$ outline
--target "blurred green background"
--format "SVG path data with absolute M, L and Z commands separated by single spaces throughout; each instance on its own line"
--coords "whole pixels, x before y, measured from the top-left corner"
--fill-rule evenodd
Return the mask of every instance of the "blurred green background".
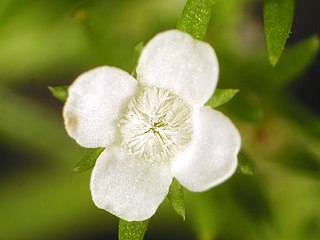
M 47 86 L 68 85 L 81 73 L 91 68 L 102 65 L 115 66 L 131 72 L 134 59 L 134 46 L 141 41 L 147 42 L 152 36 L 161 31 L 174 28 L 185 4 L 186 0 L 27 0 L 0 0 L 0 218 L 0 240 L 63 239 L 117 239 L 117 218 L 95 207 L 91 199 L 89 188 L 90 171 L 82 174 L 75 174 L 70 171 L 86 152 L 68 137 L 64 129 L 61 111 L 63 104 L 49 94 Z M 239 160 L 241 164 L 236 174 L 225 183 L 205 193 L 197 194 L 185 192 L 186 204 L 186 221 L 184 222 L 175 213 L 166 199 L 150 223 L 145 239 L 195 239 L 204 240 L 261 239 L 320 240 L 320 156 L 319 39 L 314 35 L 319 29 L 319 0 L 296 1 L 296 12 L 291 36 L 277 66 L 271 67 L 267 58 L 263 32 L 262 1 L 254 0 L 216 0 L 206 39 L 216 50 L 221 68 L 219 88 L 237 88 L 241 90 L 234 99 L 219 109 L 227 114 L 239 128 L 243 139 L 243 148 Z

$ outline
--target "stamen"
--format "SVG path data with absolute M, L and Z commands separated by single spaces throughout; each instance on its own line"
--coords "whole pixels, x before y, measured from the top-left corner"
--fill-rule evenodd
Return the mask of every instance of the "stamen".
M 144 87 L 139 93 L 130 100 L 127 111 L 125 112 L 124 117 L 120 122 L 120 130 L 122 137 L 122 146 L 128 153 L 150 161 L 164 161 L 171 158 L 174 154 L 183 149 L 190 142 L 192 133 L 192 127 L 191 116 L 192 108 L 176 95 L 164 89 L 153 87 Z

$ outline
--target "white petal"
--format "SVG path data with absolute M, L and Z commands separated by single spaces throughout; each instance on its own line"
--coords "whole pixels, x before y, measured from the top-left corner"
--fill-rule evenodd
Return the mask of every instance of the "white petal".
M 136 90 L 138 83 L 132 76 L 122 70 L 112 67 L 104 66 L 89 71 L 78 77 L 68 90 L 68 97 L 63 110 L 63 114 L 66 129 L 69 135 L 76 140 L 79 145 L 90 148 L 99 147 L 105 147 L 114 141 L 119 117 L 122 109 Z
M 143 50 L 140 57 L 137 69 L 138 79 L 141 83 L 166 89 L 185 99 L 190 105 L 199 104 L 204 104 L 212 95 L 217 83 L 219 67 L 216 55 L 212 47 L 206 43 L 192 38 L 189 34 L 176 30 L 171 30 L 159 34 L 149 41 Z
M 155 212 L 160 204 L 166 196 L 173 177 L 170 172 L 170 165 L 167 163 L 151 163 L 142 159 L 134 159 L 121 150 L 117 147 L 113 148 L 107 149 L 101 154 L 94 168 L 92 173 L 90 186 L 93 200 L 98 207 L 104 209 L 117 216 L 128 221 L 141 221 L 150 218 Z
M 238 131 L 229 119 L 221 113 L 207 107 L 194 107 L 193 126 L 193 135 L 191 145 L 185 150 L 176 156 L 173 162 L 172 169 L 173 174 L 183 186 L 192 191 L 204 191 L 223 182 L 233 174 L 237 165 L 237 155 L 240 149 L 241 141 L 240 136 Z

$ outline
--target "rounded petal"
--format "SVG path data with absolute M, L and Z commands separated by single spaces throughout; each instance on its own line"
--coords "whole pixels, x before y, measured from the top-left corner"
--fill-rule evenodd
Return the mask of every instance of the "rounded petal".
M 131 96 L 135 93 L 138 82 L 131 76 L 122 70 L 112 67 L 104 66 L 89 71 L 79 76 L 72 85 L 68 88 L 68 97 L 63 110 L 63 115 L 65 123 L 65 127 L 69 135 L 76 140 L 79 145 L 90 148 L 99 147 L 105 147 L 114 141 L 119 117 L 124 106 L 128 101 Z
M 233 174 L 237 165 L 237 155 L 240 149 L 241 141 L 240 136 L 238 131 L 229 119 L 221 113 L 208 107 L 194 107 L 193 124 L 193 133 L 191 145 L 185 150 L 178 154 L 173 161 L 172 168 L 172 173 L 182 185 L 191 191 L 204 191 L 223 182 Z
M 198 104 L 203 105 L 212 95 L 217 83 L 219 68 L 216 55 L 212 47 L 206 43 L 192 38 L 189 34 L 176 30 L 170 30 L 157 35 L 146 45 L 141 54 L 137 68 L 138 79 L 141 83 L 166 89 L 181 97 L 191 105 Z
M 172 179 L 169 163 L 152 163 L 145 160 L 132 158 L 118 147 L 115 147 L 110 149 L 106 149 L 99 157 L 92 173 L 90 186 L 93 200 L 98 207 L 106 210 L 120 218 L 130 221 L 141 221 L 149 218 L 154 214 L 158 207 L 167 195 Z

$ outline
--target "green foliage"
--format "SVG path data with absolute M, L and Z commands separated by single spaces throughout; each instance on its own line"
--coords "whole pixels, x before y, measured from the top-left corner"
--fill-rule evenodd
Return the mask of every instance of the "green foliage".
M 96 148 L 94 149 L 89 149 L 86 155 L 76 164 L 72 170 L 72 172 L 77 173 L 82 173 L 89 170 L 94 167 L 95 163 L 97 159 L 100 155 L 103 152 L 104 148 Z M 70 86 L 59 86 L 57 87 L 49 87 L 49 89 L 54 97 L 55 97 L 61 101 L 64 102 L 66 101 L 68 94 L 68 87 Z
M 238 156 L 238 165 L 237 172 L 241 173 L 245 175 L 253 175 L 254 173 L 254 164 L 245 153 L 241 152 L 240 152 Z
M 149 220 L 141 221 L 137 221 L 129 222 L 122 219 L 119 219 L 118 235 L 118 239 L 121 240 L 141 240 L 143 239 L 148 226 Z
M 197 39 L 203 39 L 206 33 L 207 28 L 211 15 L 212 8 L 214 1 L 215 0 L 188 0 L 183 11 L 181 16 L 178 22 L 177 27 L 179 30 L 184 31 L 188 33 Z
M 178 181 L 174 178 L 171 184 L 168 195 L 167 196 L 172 206 L 178 215 L 180 215 L 185 221 L 185 204 L 184 197 L 183 188 Z
M 237 93 L 240 90 L 236 89 L 216 89 L 213 96 L 211 97 L 205 105 L 214 108 L 218 107 L 226 103 L 232 99 Z
M 54 97 L 55 97 L 62 102 L 65 102 L 68 96 L 68 87 L 70 86 L 59 86 L 55 87 L 48 87 L 48 88 Z
M 293 80 L 304 72 L 306 68 L 310 65 L 317 55 L 319 51 L 319 36 L 312 36 L 296 44 L 289 48 L 285 51 L 278 64 L 274 68 L 274 69 L 267 72 L 271 81 L 269 83 L 271 87 L 279 89 L 286 86 Z
M 138 43 L 134 48 L 134 56 L 133 65 L 132 74 L 135 78 L 137 77 L 136 66 L 137 68 L 139 58 L 144 46 L 144 43 L 142 42 Z
M 289 36 L 290 31 L 293 19 L 294 7 L 294 0 L 264 0 L 264 23 L 265 35 L 270 63 L 275 66 L 284 48 L 286 41 Z
M 269 95 L 271 93 L 277 93 L 301 75 L 310 65 L 316 57 L 319 51 L 319 38 L 316 36 L 312 36 L 291 46 L 283 52 L 282 56 L 277 65 L 273 67 L 268 63 L 264 56 L 255 56 L 251 58 L 239 58 L 236 56 L 224 53 L 220 59 L 221 73 L 220 82 L 224 82 L 223 86 L 231 85 L 241 89 L 241 93 L 236 96 L 236 99 L 241 98 L 247 95 L 249 99 L 255 94 Z M 232 66 L 232 71 L 229 70 L 226 66 Z M 250 92 L 245 89 L 251 90 Z
M 72 172 L 77 173 L 81 173 L 91 169 L 92 168 L 93 168 L 97 159 L 104 150 L 104 148 L 96 148 L 92 149 L 89 149 L 87 153 L 75 166 L 72 170 Z
M 0 239 L 7 239 L 64 239 L 90 237 L 93 232 L 104 232 L 114 234 L 115 218 L 96 208 L 92 202 L 88 185 L 90 178 L 90 171 L 76 176 L 69 171 L 74 165 L 75 159 L 81 159 L 86 153 L 65 132 L 62 121 L 60 104 L 46 100 L 46 86 L 58 86 L 61 82 L 70 83 L 81 72 L 102 65 L 116 66 L 130 72 L 132 68 L 132 46 L 143 39 L 149 39 L 156 33 L 173 27 L 185 1 L 164 0 L 160 1 L 139 0 L 135 1 L 98 1 L 2 0 L 0 4 L 0 145 L 1 156 L 0 203 Z M 185 224 L 168 217 L 174 211 L 165 205 L 161 206 L 154 219 L 157 227 L 150 232 L 150 238 L 167 229 L 173 229 L 180 239 L 191 236 L 192 228 L 199 239 L 288 239 L 292 240 L 319 239 L 320 210 L 319 205 L 319 153 L 320 119 L 303 105 L 298 103 L 284 89 L 308 68 L 318 54 L 320 40 L 315 36 L 294 44 L 284 51 L 275 67 L 271 66 L 265 54 L 264 42 L 255 37 L 261 33 L 249 10 L 253 8 L 256 1 L 220 0 L 215 3 L 205 39 L 214 46 L 220 65 L 219 87 L 241 89 L 234 99 L 221 107 L 241 131 L 243 152 L 239 156 L 239 172 L 230 179 L 208 192 L 195 194 L 184 191 L 184 197 L 188 216 Z M 180 25 L 190 21 L 190 26 L 183 29 L 201 40 L 205 34 L 203 20 L 209 17 L 207 10 L 198 30 L 191 17 L 200 15 L 195 8 L 188 13 L 187 6 L 184 15 L 190 18 L 181 19 Z M 314 7 L 307 0 L 303 8 Z M 251 173 L 251 163 L 255 174 L 248 176 L 242 173 Z M 195 6 L 203 2 L 194 1 Z M 297 28 L 304 23 L 298 21 Z M 281 20 L 273 24 L 281 24 Z

